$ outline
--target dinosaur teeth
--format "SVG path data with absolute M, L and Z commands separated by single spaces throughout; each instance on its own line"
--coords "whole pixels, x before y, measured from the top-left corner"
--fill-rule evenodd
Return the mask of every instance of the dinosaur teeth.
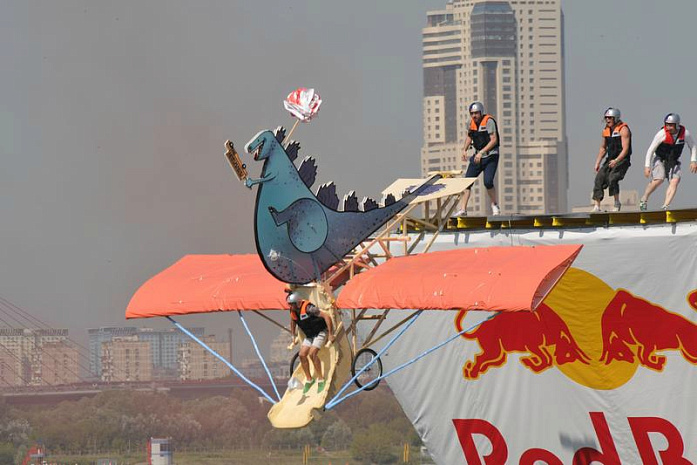
M 258 158 L 261 153 L 264 146 L 264 142 L 262 141 L 253 152 L 254 159 L 257 160 L 258 160 Z

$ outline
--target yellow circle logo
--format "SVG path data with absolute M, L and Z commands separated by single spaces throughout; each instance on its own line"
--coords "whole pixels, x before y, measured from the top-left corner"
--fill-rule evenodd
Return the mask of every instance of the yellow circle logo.
M 631 379 L 639 365 L 635 357 L 631 357 L 632 361 L 609 360 L 603 356 L 603 336 L 602 321 L 604 312 L 616 295 L 616 291 L 600 279 L 588 272 L 571 267 L 543 302 L 563 319 L 577 344 L 588 357 L 588 359 L 557 365 L 558 369 L 569 378 L 582 385 L 604 390 L 617 388 Z

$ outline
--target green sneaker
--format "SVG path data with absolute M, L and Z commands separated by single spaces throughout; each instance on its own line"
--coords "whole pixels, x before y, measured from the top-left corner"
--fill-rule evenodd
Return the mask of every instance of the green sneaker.
M 318 391 L 316 392 L 320 393 L 322 392 L 325 386 L 325 380 L 322 380 L 318 382 Z
M 647 211 L 647 201 L 641 200 L 640 199 L 639 205 L 640 211 Z
M 307 394 L 307 393 L 315 382 L 315 381 L 314 377 L 312 380 L 305 383 L 303 390 L 303 394 Z

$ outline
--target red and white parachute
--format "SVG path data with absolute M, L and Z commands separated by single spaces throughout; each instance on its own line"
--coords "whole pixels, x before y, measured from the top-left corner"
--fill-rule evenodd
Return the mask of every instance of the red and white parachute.
M 320 96 L 314 89 L 298 88 L 290 93 L 283 102 L 285 109 L 289 111 L 293 116 L 304 122 L 309 122 L 318 112 L 322 101 Z

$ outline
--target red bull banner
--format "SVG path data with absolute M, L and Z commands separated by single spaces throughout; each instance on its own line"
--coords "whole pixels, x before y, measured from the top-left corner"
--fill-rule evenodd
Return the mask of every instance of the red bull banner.
M 510 464 L 606 464 L 697 464 L 697 222 L 672 225 L 633 226 L 570 230 L 471 232 L 438 236 L 434 250 L 507 245 L 584 244 L 573 266 L 534 312 L 501 313 L 485 321 L 492 314 L 479 312 L 426 312 L 382 360 L 388 367 L 402 364 L 456 332 L 467 330 L 461 337 L 387 380 L 437 464 Z

